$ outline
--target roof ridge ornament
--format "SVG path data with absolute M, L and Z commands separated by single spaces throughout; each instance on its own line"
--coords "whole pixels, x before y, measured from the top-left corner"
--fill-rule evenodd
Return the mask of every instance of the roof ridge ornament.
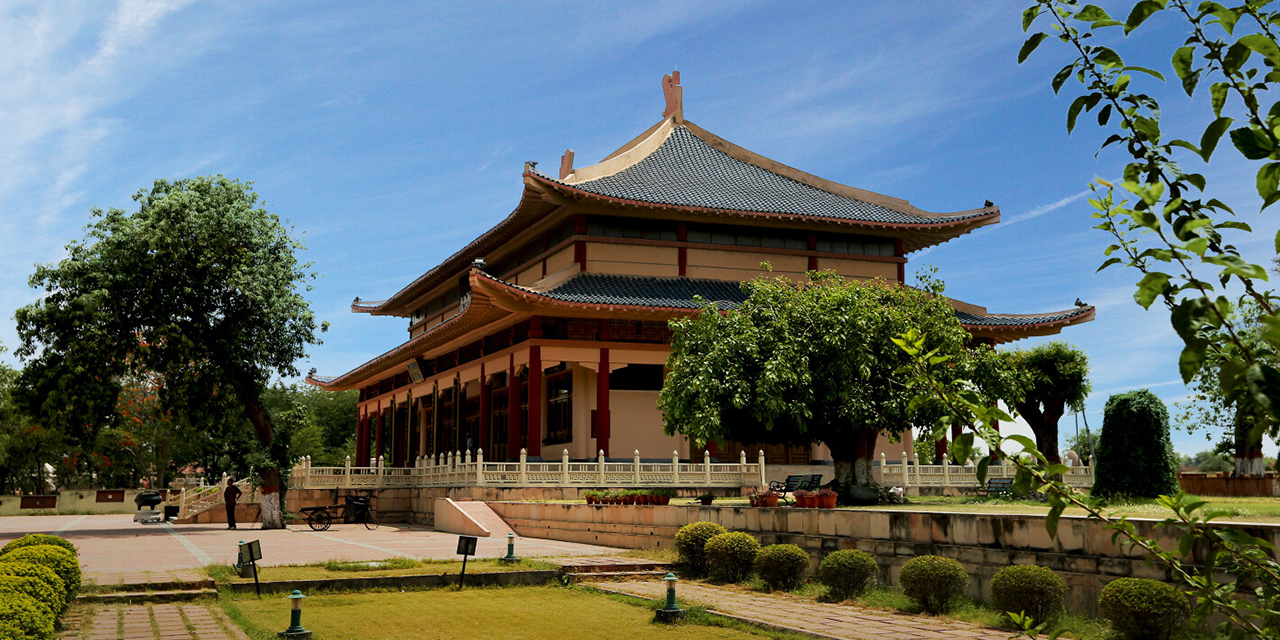
M 662 79 L 662 88 L 665 101 L 665 108 L 662 116 L 665 118 L 674 116 L 676 123 L 683 123 L 682 87 L 680 84 L 680 72 L 676 70 L 670 74 L 664 75 Z
M 574 156 L 574 151 L 571 149 L 566 149 L 565 153 L 562 155 L 560 167 L 559 178 L 560 180 L 564 180 L 575 172 L 573 164 Z

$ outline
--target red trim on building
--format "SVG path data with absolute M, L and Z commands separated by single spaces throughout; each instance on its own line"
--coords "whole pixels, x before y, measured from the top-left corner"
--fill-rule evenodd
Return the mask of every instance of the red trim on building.
M 487 448 L 490 441 L 490 419 L 491 391 L 486 378 L 485 366 L 483 361 L 480 366 L 480 386 L 478 432 L 476 442 L 477 449 Z M 490 455 L 494 455 L 491 450 Z
M 520 450 L 521 415 L 520 408 L 520 385 L 516 375 L 513 353 L 509 357 L 508 374 L 508 433 L 507 458 L 511 460 L 518 459 Z
M 596 420 L 597 432 L 597 448 L 604 451 L 606 458 L 610 455 L 610 430 L 611 426 L 610 417 L 610 350 L 606 348 L 600 348 L 599 362 L 597 376 Z
M 543 367 L 541 357 L 541 345 L 530 345 L 529 352 L 529 367 L 528 438 L 527 454 L 532 457 L 540 457 L 542 440 L 542 405 Z M 536 315 L 533 320 L 541 320 Z M 539 327 L 538 333 L 542 334 Z
M 895 244 L 895 256 L 901 258 L 905 257 L 903 250 L 903 243 L 901 238 L 896 238 L 894 242 Z M 897 278 L 900 283 L 905 283 L 905 262 L 900 262 L 897 266 Z

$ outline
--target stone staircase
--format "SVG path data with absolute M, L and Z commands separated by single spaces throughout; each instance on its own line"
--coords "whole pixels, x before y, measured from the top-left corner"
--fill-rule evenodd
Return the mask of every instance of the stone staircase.
M 588 557 L 562 558 L 547 559 L 548 562 L 559 565 L 562 575 L 574 583 L 597 581 L 649 579 L 660 579 L 673 570 L 672 563 L 640 558 L 605 556 L 592 556 Z
M 469 516 L 477 523 L 489 531 L 490 537 L 505 539 L 508 533 L 514 533 L 513 529 L 496 513 L 491 509 L 487 503 L 480 501 L 454 501 L 457 508 Z
M 165 602 L 188 601 L 206 597 L 217 598 L 215 581 L 196 572 L 183 571 L 167 573 L 142 573 L 125 576 L 117 582 L 99 585 L 94 579 L 93 584 L 76 598 L 78 602 L 92 604 L 119 604 L 137 602 Z

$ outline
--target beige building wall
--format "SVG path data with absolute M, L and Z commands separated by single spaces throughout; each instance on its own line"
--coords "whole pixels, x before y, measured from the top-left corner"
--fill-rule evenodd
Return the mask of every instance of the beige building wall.
M 793 279 L 804 278 L 808 264 L 808 257 L 801 256 L 706 249 L 697 249 L 689 248 L 687 252 L 687 276 L 694 278 L 707 278 L 725 280 L 750 280 L 761 274 L 767 275 L 771 273 L 760 268 L 761 263 L 768 262 L 772 269 L 772 275 L 785 275 Z
M 588 242 L 586 248 L 587 272 L 652 276 L 665 276 L 674 277 L 679 275 L 678 248 L 641 245 L 632 245 Z
M 662 427 L 662 415 L 657 406 L 658 391 L 611 391 L 610 396 L 611 431 L 610 448 L 611 457 L 620 458 L 632 457 L 634 451 L 639 450 L 642 458 L 669 459 L 673 451 L 680 451 L 681 458 L 688 458 L 688 445 L 681 436 L 665 436 Z
M 897 282 L 897 263 L 851 259 L 831 258 L 820 257 L 817 261 L 819 270 L 832 270 L 844 277 L 865 280 L 879 278 L 893 282 Z

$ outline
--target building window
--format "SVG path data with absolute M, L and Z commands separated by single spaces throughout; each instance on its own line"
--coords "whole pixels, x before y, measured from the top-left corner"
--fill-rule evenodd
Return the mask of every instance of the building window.
M 650 364 L 631 364 L 609 373 L 609 386 L 611 390 L 624 391 L 632 390 L 647 391 L 661 391 L 664 379 L 664 365 Z
M 548 445 L 565 443 L 572 441 L 572 392 L 573 380 L 572 371 L 563 363 L 548 371 L 545 379 L 547 396 L 547 437 L 543 442 Z

